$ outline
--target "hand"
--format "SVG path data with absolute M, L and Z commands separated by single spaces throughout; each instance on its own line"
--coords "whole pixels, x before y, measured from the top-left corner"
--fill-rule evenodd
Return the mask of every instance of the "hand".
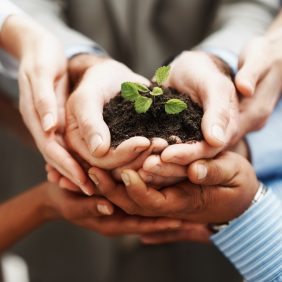
M 183 182 L 172 187 L 170 186 L 159 191 L 151 187 L 147 187 L 140 177 L 135 171 L 129 170 L 125 170 L 122 175 L 123 180 L 126 185 L 117 184 L 111 179 L 107 173 L 96 168 L 91 168 L 89 172 L 91 178 L 93 174 L 98 181 L 98 189 L 106 198 L 129 214 L 136 214 L 146 216 L 154 216 L 176 218 L 198 223 L 221 223 L 232 220 L 242 214 L 250 205 L 259 186 L 256 176 L 250 164 L 244 158 L 234 153 L 226 152 L 219 155 L 214 160 L 200 160 L 193 163 L 188 167 L 187 174 L 190 181 Z
M 185 180 L 187 176 L 187 166 L 170 163 L 163 162 L 160 156 L 152 154 L 148 156 L 143 162 L 142 168 L 138 170 L 139 175 L 140 175 L 144 182 L 149 183 L 152 185 L 159 187 L 163 187 L 174 184 L 179 183 Z M 247 142 L 242 138 L 238 143 L 228 148 L 230 151 L 235 152 L 250 161 L 250 157 L 249 148 Z M 136 168 L 130 168 L 134 170 Z
M 109 58 L 102 58 L 91 55 L 78 55 L 69 62 L 69 72 L 72 84 L 77 86 L 67 102 L 67 119 L 66 138 L 68 146 L 84 160 L 91 165 L 107 169 L 113 169 L 124 165 L 133 161 L 144 151 L 150 147 L 150 141 L 144 137 L 134 137 L 121 143 L 117 148 L 110 148 L 110 133 L 108 128 L 103 119 L 103 107 L 112 98 L 118 94 L 120 90 L 121 83 L 125 81 L 134 81 L 146 84 L 150 84 L 146 79 L 134 73 L 124 65 Z M 57 184 L 59 178 L 61 184 L 70 189 L 77 189 L 80 185 L 63 176 L 52 170 L 52 172 L 48 179 Z
M 166 86 L 170 86 L 175 88 L 182 92 L 190 94 L 192 99 L 203 107 L 204 113 L 201 127 L 204 135 L 205 141 L 191 144 L 180 144 L 169 146 L 161 155 L 162 160 L 166 162 L 171 162 L 183 165 L 187 165 L 191 162 L 201 158 L 211 158 L 221 151 L 232 142 L 237 133 L 238 123 L 238 107 L 236 98 L 235 89 L 224 63 L 216 57 L 202 52 L 191 51 L 189 52 L 185 51 L 172 62 L 170 75 Z
M 93 185 L 88 179 L 80 166 L 67 151 L 65 144 L 61 136 L 65 123 L 65 102 L 68 91 L 67 70 L 67 65 L 62 46 L 56 38 L 55 38 L 31 19 L 26 16 L 10 16 L 5 22 L 1 34 L 1 43 L 5 49 L 18 58 L 20 62 L 19 77 L 20 99 L 20 111 L 23 117 L 24 122 L 33 136 L 37 145 L 45 160 L 62 174 L 81 187 L 86 194 L 93 194 Z
M 77 86 L 69 99 L 67 103 L 67 128 L 66 137 L 69 145 L 76 153 L 90 164 L 109 169 L 112 169 L 132 160 L 151 145 L 149 140 L 143 137 L 135 137 L 124 142 L 115 150 L 113 149 L 107 154 L 110 148 L 110 133 L 108 127 L 103 119 L 103 108 L 108 101 L 119 93 L 122 81 L 134 81 L 146 84 L 150 83 L 146 79 L 134 73 L 124 65 L 109 58 L 98 58 L 93 55 L 78 55 L 69 63 L 69 72 L 73 82 L 78 80 Z
M 240 56 L 239 61 L 239 70 L 235 79 L 236 87 L 243 96 L 239 104 L 240 112 L 240 135 L 244 135 L 249 132 L 258 130 L 262 128 L 271 114 L 281 94 L 282 87 L 282 83 L 281 79 L 282 75 L 282 34 L 281 29 L 270 33 L 262 37 L 255 38 L 245 47 Z
M 60 188 L 49 183 L 43 183 L 40 187 L 44 196 L 44 212 L 46 220 L 64 219 L 74 224 L 87 229 L 95 231 L 108 236 L 115 236 L 127 234 L 146 234 L 146 233 L 163 231 L 169 229 L 179 228 L 181 225 L 181 221 L 168 219 L 154 218 L 144 218 L 137 216 L 129 216 L 117 210 L 114 211 L 113 205 L 105 199 L 101 197 L 89 197 L 76 193 L 60 189 Z
M 160 244 L 177 242 L 188 241 L 203 243 L 210 243 L 209 238 L 212 234 L 210 230 L 207 225 L 203 224 L 191 223 L 186 223 L 181 224 L 183 225 L 179 228 L 174 230 L 168 230 L 146 234 L 141 236 L 141 241 L 145 244 Z

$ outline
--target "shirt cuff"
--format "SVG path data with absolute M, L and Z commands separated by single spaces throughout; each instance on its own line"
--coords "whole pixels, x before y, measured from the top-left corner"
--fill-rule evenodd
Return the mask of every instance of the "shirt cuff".
M 5 0 L 1 0 L 0 3 L 0 32 L 1 30 L 3 25 L 8 16 L 15 14 L 23 14 L 25 13 L 21 10 L 15 5 L 9 1 Z
M 236 54 L 229 50 L 213 47 L 200 47 L 200 50 L 214 55 L 218 57 L 222 60 L 227 64 L 228 64 L 232 71 L 232 72 L 234 76 L 237 72 L 238 61 L 238 57 Z
M 254 282 L 260 282 L 281 281 L 282 275 L 282 207 L 281 200 L 270 188 L 265 197 L 255 204 L 251 206 L 248 210 L 239 217 L 235 219 L 225 228 L 211 237 L 213 242 L 234 265 L 244 277 L 247 281 Z
M 93 46 L 88 45 L 84 45 L 80 44 L 82 45 L 77 45 L 71 46 L 65 49 L 65 53 L 67 58 L 69 59 L 79 54 L 94 54 L 97 56 L 108 56 L 108 54 L 101 46 L 97 45 L 91 45 Z

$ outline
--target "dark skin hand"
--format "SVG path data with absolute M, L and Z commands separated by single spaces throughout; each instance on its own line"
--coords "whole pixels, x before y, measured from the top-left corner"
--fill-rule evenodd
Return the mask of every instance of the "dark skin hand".
M 123 180 L 126 185 L 118 184 L 105 172 L 96 168 L 91 168 L 88 173 L 91 178 L 95 177 L 100 193 L 113 203 L 129 214 L 135 215 L 164 217 L 175 218 L 189 221 L 191 223 L 204 223 L 200 229 L 202 238 L 206 238 L 210 233 L 206 227 L 207 223 L 221 223 L 229 221 L 241 215 L 250 205 L 259 185 L 257 178 L 250 164 L 243 158 L 237 154 L 230 152 L 225 152 L 218 155 L 214 160 L 201 160 L 194 162 L 188 166 L 187 174 L 190 181 L 186 181 L 158 190 L 145 184 L 137 173 L 132 170 L 125 170 L 122 175 Z M 203 178 L 203 170 L 206 170 L 206 176 Z M 182 236 L 179 237 L 183 239 L 183 229 L 181 227 Z M 146 236 L 147 239 L 151 237 Z
M 110 202 L 101 197 L 89 197 L 62 189 L 55 185 L 46 182 L 35 187 L 0 205 L 0 252 L 5 250 L 18 240 L 43 224 L 55 220 L 66 220 L 76 225 L 102 234 L 108 236 L 116 236 L 128 234 L 145 234 L 178 228 L 183 224 L 180 220 L 176 220 L 161 218 L 146 218 L 139 216 L 132 216 L 128 215 L 114 207 Z

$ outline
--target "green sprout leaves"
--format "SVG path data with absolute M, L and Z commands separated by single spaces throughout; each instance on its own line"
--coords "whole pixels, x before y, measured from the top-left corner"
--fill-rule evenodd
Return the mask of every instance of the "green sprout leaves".
M 135 83 L 129 82 L 123 82 L 121 86 L 121 94 L 124 99 L 128 101 L 134 102 L 139 95 L 138 89 Z
M 167 114 L 177 114 L 181 112 L 186 109 L 187 109 L 187 104 L 183 101 L 179 99 L 169 99 L 165 104 L 165 110 Z
M 163 66 L 159 68 L 158 68 L 154 76 L 154 77 L 156 81 L 159 86 L 163 85 L 164 83 L 168 78 L 170 70 L 170 66 Z
M 156 72 L 154 77 L 158 85 L 153 88 L 152 91 L 146 86 L 142 84 L 138 83 L 130 82 L 126 82 L 122 83 L 121 88 L 121 96 L 126 100 L 134 103 L 134 108 L 137 113 L 144 113 L 148 111 L 155 100 L 155 96 L 159 96 L 165 94 L 161 87 L 168 78 L 170 69 L 170 66 L 164 66 L 159 68 Z M 183 101 L 179 99 L 169 99 L 165 104 L 165 112 L 168 114 L 177 114 L 188 108 L 187 107 L 187 104 Z M 154 99 L 144 96 L 139 93 L 149 93 Z
M 144 113 L 148 111 L 151 106 L 153 101 L 152 100 L 151 98 L 148 98 L 140 95 L 135 101 L 134 105 L 135 109 L 136 112 L 139 113 Z
M 163 95 L 163 91 L 162 88 L 158 87 L 154 87 L 153 89 L 154 90 L 149 93 L 153 96 L 158 96 Z

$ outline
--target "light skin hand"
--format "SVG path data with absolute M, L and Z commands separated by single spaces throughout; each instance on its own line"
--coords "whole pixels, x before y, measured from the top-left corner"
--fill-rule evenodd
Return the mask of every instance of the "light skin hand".
M 204 114 L 201 126 L 205 141 L 191 144 L 178 144 L 170 146 L 162 153 L 161 157 L 164 162 L 171 162 L 182 165 L 186 165 L 200 158 L 209 158 L 214 156 L 225 148 L 233 139 L 237 134 L 238 120 L 238 107 L 235 89 L 224 63 L 214 56 L 203 52 L 189 51 L 185 51 L 172 62 L 170 76 L 165 86 L 170 86 L 175 88 L 182 92 L 188 93 L 194 101 L 203 107 Z
M 46 162 L 53 166 L 62 174 L 81 187 L 86 194 L 93 194 L 93 185 L 87 177 L 80 166 L 67 151 L 62 136 L 65 124 L 65 106 L 68 90 L 67 65 L 62 46 L 57 39 L 27 16 L 17 15 L 9 17 L 5 22 L 1 32 L 1 44 L 5 49 L 16 57 L 20 61 L 19 76 L 19 87 L 20 91 L 19 104 L 20 111 L 25 122 Z
M 96 179 L 98 179 L 98 188 L 100 193 L 113 203 L 123 209 L 126 213 L 147 216 L 155 216 L 176 218 L 198 223 L 220 223 L 228 221 L 237 217 L 248 208 L 257 190 L 259 185 L 253 169 L 245 159 L 234 153 L 229 152 L 225 152 L 216 157 L 214 160 L 200 160 L 193 163 L 188 167 L 187 173 L 188 177 L 191 182 L 188 181 L 164 188 L 159 191 L 145 184 L 137 173 L 131 170 L 125 170 L 122 175 L 123 180 L 126 185 L 117 184 L 111 179 L 107 173 L 96 168 L 91 168 L 90 173 L 90 177 L 94 174 Z
M 187 166 L 170 163 L 163 162 L 159 155 L 149 155 L 143 163 L 142 169 L 139 169 L 138 172 L 144 182 L 149 183 L 152 185 L 159 187 L 163 187 L 181 182 L 187 178 Z M 236 144 L 228 148 L 229 151 L 235 152 L 240 155 L 249 160 L 250 160 L 249 148 L 245 140 L 243 139 Z
M 264 36 L 254 38 L 246 45 L 241 54 L 239 60 L 239 70 L 234 81 L 239 92 L 244 96 L 240 101 L 239 107 L 240 111 L 240 135 L 246 134 L 247 132 L 259 130 L 264 126 L 274 109 L 276 104 L 280 97 L 282 88 L 281 75 L 282 77 L 282 54 L 281 50 L 282 46 L 282 34 L 280 30 L 270 32 Z

